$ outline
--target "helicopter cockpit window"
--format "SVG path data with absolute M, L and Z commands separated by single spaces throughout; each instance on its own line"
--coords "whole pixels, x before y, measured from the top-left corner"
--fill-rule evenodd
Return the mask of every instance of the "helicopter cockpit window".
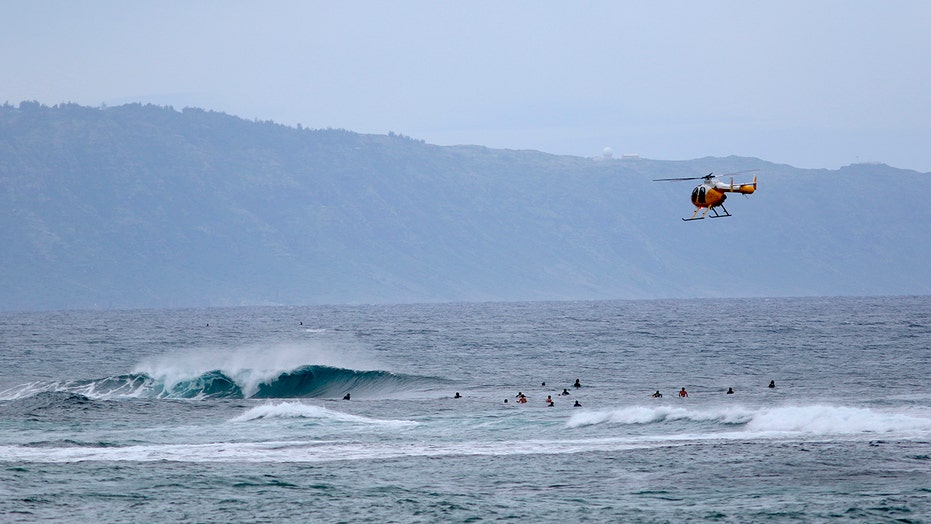
M 706 189 L 703 185 L 698 187 L 694 188 L 691 196 L 693 202 L 701 203 L 705 203 Z

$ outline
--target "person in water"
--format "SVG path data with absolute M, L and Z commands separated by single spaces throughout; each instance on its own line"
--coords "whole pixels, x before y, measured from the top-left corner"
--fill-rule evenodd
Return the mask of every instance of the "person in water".
M 547 404 L 547 407 L 554 407 L 554 403 L 551 401 L 550 400 Z
M 663 395 L 661 394 L 659 390 L 657 390 L 653 395 L 652 393 L 652 398 L 662 398 Z
M 553 401 L 551 397 L 551 395 L 548 395 L 545 402 L 548 403 L 552 403 Z
M 459 392 L 456 392 L 454 396 L 455 399 L 457 399 L 461 398 L 461 396 Z
M 565 387 L 563 391 L 561 394 L 562 396 L 566 396 L 571 395 Z
M 343 400 L 350 400 L 351 398 L 351 397 L 350 393 L 347 393 L 343 398 Z
M 685 388 L 683 387 L 678 394 L 680 398 L 687 398 L 688 396 L 688 394 Z
M 578 388 L 582 387 L 580 383 L 580 379 L 577 378 L 575 381 L 575 384 L 574 382 L 573 387 Z
M 726 393 L 727 394 L 734 394 L 733 388 L 729 387 Z
M 572 407 L 582 407 L 579 401 L 577 399 Z
M 768 387 L 772 389 L 776 387 L 774 381 L 775 380 L 771 380 L 771 381 Z

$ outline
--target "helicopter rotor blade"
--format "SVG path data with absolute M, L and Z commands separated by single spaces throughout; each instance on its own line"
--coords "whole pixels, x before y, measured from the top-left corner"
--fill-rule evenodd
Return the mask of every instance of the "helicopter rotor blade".
M 730 173 L 726 173 L 721 175 L 722 177 L 727 176 L 738 175 L 746 173 L 755 172 L 761 170 L 757 168 L 758 169 L 753 169 L 737 172 Z
M 712 178 L 712 173 L 708 173 L 710 174 L 704 176 L 698 177 L 689 177 L 673 178 L 655 179 L 652 181 L 676 181 L 699 180 L 703 180 L 701 179 L 707 180 Z
M 665 178 L 663 179 L 655 179 L 652 181 L 676 181 L 699 180 L 709 180 L 717 177 L 711 172 L 704 176 L 698 177 Z M 753 172 L 761 170 L 757 168 L 758 169 L 753 169 L 736 172 L 726 173 L 718 176 L 722 177 L 737 175 Z

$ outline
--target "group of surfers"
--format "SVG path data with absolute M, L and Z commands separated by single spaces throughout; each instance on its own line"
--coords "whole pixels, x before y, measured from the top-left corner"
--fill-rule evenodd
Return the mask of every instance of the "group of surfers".
M 516 403 L 523 404 L 527 403 L 527 397 L 520 390 L 515 397 Z M 547 395 L 546 402 L 547 407 L 554 407 L 555 405 L 551 395 Z M 582 386 L 579 379 L 577 378 L 572 386 L 574 388 L 581 388 Z M 564 388 L 562 392 L 558 396 L 566 396 L 570 395 L 568 388 Z M 573 403 L 573 407 L 582 407 L 581 403 L 577 400 Z M 504 398 L 504 404 L 508 404 L 508 399 Z M 459 394 L 457 391 L 455 398 L 460 398 Z M 543 382 L 541 386 L 545 387 L 547 383 Z
M 519 404 L 525 404 L 528 400 L 526 395 L 519 391 L 515 397 L 515 402 Z M 678 398 L 688 398 L 689 395 L 685 387 L 682 387 L 678 393 Z M 545 402 L 548 407 L 554 407 L 554 402 L 551 395 L 547 395 Z M 653 398 L 662 398 L 663 396 L 658 389 L 650 396 Z M 570 395 L 568 388 L 564 388 L 562 392 L 558 396 L 566 396 Z M 582 387 L 579 379 L 576 379 L 572 387 L 577 388 Z M 771 389 L 775 388 L 775 383 L 772 379 L 768 386 Z M 733 388 L 729 387 L 725 394 L 734 394 Z M 575 400 L 573 407 L 582 407 L 579 401 Z M 462 398 L 459 392 L 456 392 L 454 396 L 457 399 Z M 508 404 L 509 400 L 505 398 L 503 403 Z M 547 383 L 543 382 L 541 385 L 545 387 Z
M 678 392 L 678 398 L 688 398 L 688 393 L 684 387 Z M 657 391 L 650 396 L 653 398 L 662 398 L 663 396 L 658 389 Z M 773 389 L 776 387 L 774 380 L 771 380 L 767 388 Z M 732 387 L 729 387 L 726 392 L 726 394 L 730 395 L 735 393 Z
M 527 403 L 527 397 L 522 392 L 518 392 L 515 398 L 517 403 L 522 404 Z M 545 402 L 548 407 L 554 407 L 554 402 L 551 395 L 547 395 Z M 564 389 L 560 396 L 564 396 L 569 395 L 568 389 Z M 579 401 L 577 399 L 574 403 L 573 407 L 582 407 Z M 503 403 L 507 404 L 509 399 L 505 398 Z
M 684 386 L 678 393 L 678 398 L 688 398 L 688 393 Z M 662 398 L 663 396 L 658 389 L 650 396 L 653 398 Z M 771 380 L 767 388 L 774 389 L 775 387 L 775 381 Z M 729 395 L 735 393 L 732 387 L 729 387 L 725 393 Z

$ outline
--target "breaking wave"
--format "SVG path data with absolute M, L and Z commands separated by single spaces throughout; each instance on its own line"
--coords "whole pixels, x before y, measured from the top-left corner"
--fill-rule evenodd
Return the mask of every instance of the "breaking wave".
M 269 348 L 245 347 L 226 351 L 210 350 L 197 350 L 168 354 L 140 363 L 131 373 L 86 380 L 70 380 L 28 383 L 0 392 L 0 400 L 13 400 L 31 397 L 41 393 L 57 392 L 78 395 L 91 399 L 158 398 L 181 399 L 216 398 L 252 399 L 301 398 L 340 398 L 348 392 L 355 398 L 404 392 L 427 390 L 441 383 L 442 379 L 395 373 L 389 371 L 373 369 L 369 358 L 359 352 L 341 348 L 337 351 L 283 345 Z
M 426 385 L 433 382 L 430 378 L 397 374 L 385 371 L 364 371 L 318 365 L 306 365 L 268 377 L 255 378 L 253 370 L 241 370 L 236 376 L 220 370 L 211 370 L 190 378 L 153 377 L 145 373 L 137 373 L 99 379 L 43 383 L 35 382 L 0 392 L 0 400 L 12 400 L 34 396 L 41 393 L 56 392 L 77 395 L 88 398 L 167 398 L 182 399 L 205 398 L 254 398 L 263 399 L 286 398 L 329 398 L 341 396 L 348 392 L 358 397 L 415 388 L 419 385 Z
M 851 434 L 866 433 L 914 432 L 923 433 L 931 432 L 931 419 L 911 414 L 881 411 L 865 408 L 825 405 L 810 405 L 752 409 L 741 407 L 710 409 L 671 407 L 651 407 L 637 406 L 609 410 L 575 413 L 566 424 L 571 428 L 604 424 L 639 425 L 682 423 L 718 426 L 722 429 L 739 430 L 755 433 Z
M 232 419 L 231 422 L 246 422 L 263 419 L 311 419 L 323 422 L 346 423 L 366 425 L 401 427 L 418 425 L 413 421 L 375 419 L 336 411 L 320 406 L 310 405 L 292 401 L 275 404 L 268 404 L 254 407 L 242 414 Z

